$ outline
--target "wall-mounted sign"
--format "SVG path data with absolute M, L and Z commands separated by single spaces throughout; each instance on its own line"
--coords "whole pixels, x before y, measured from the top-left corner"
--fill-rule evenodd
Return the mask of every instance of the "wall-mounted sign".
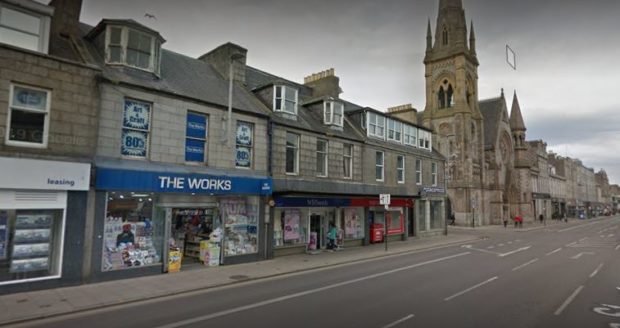
M 239 146 L 237 146 L 236 149 L 236 165 L 237 167 L 241 167 L 250 168 L 251 166 L 251 158 L 252 160 L 251 148 Z
M 132 100 L 125 100 L 123 118 L 123 127 L 127 128 L 143 130 L 149 130 L 150 116 L 150 104 Z
M 65 162 L 40 160 L 0 157 L 0 189 L 21 189 L 44 190 L 88 190 L 90 181 L 90 164 Z
M 207 131 L 207 119 L 206 115 L 202 114 L 188 112 L 187 117 L 186 136 L 192 138 L 205 139 Z
M 186 139 L 185 148 L 185 160 L 189 162 L 204 162 L 205 156 L 205 142 L 201 140 L 191 139 Z
M 242 122 L 238 122 L 237 126 L 236 139 L 236 143 L 239 145 L 250 146 L 252 145 L 253 133 L 253 129 L 251 124 L 249 123 Z
M 147 148 L 148 136 L 147 132 L 139 131 L 123 129 L 122 136 L 121 154 L 124 156 L 146 157 L 147 153 Z
M 426 187 L 422 188 L 422 193 L 426 195 L 444 195 L 445 193 L 445 189 L 440 187 Z
M 134 191 L 157 192 L 195 193 L 224 194 L 253 194 L 270 195 L 272 191 L 272 180 L 268 177 L 249 177 L 227 176 L 219 176 L 203 174 L 191 174 L 164 172 L 157 172 L 101 168 L 97 168 L 96 181 L 96 188 L 100 190 Z

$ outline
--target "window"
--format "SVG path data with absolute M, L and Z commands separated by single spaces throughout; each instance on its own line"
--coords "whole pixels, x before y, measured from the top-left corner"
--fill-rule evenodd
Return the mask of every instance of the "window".
M 208 119 L 207 115 L 188 111 L 187 115 L 186 124 L 185 156 L 185 161 L 190 162 L 205 163 L 206 144 L 208 133 Z
M 49 18 L 29 13 L 19 10 L 11 9 L 1 2 L 0 7 L 0 42 L 29 50 L 47 53 L 49 34 Z
M 416 146 L 417 133 L 417 129 L 415 127 L 405 124 L 403 127 L 403 133 L 404 143 L 407 145 Z
M 274 99 L 274 111 L 279 111 L 288 113 L 294 115 L 298 114 L 297 113 L 298 91 L 290 87 L 284 86 L 275 86 Z
M 446 95 L 446 107 L 452 107 L 453 95 L 453 89 L 451 85 L 449 85 L 448 88 Z
M 384 179 L 384 153 L 377 150 L 376 155 L 376 168 L 375 173 L 377 182 L 378 181 L 383 181 Z
M 317 158 L 316 165 L 316 171 L 318 176 L 325 177 L 328 175 L 328 140 L 319 139 L 317 140 L 316 151 Z
M 418 133 L 418 144 L 419 148 L 424 148 L 430 150 L 431 148 L 431 133 L 427 131 L 422 131 L 421 129 Z
M 384 138 L 385 119 L 383 116 L 377 115 L 379 114 L 369 112 L 368 115 L 368 132 L 370 136 L 376 136 L 374 137 Z
M 253 150 L 253 124 L 247 122 L 239 121 L 237 122 L 236 139 L 236 156 L 235 163 L 237 168 L 252 168 Z
M 129 99 L 125 99 L 123 114 L 121 155 L 132 157 L 146 158 L 148 153 L 148 141 L 150 125 L 151 104 L 139 101 Z
M 442 33 L 442 45 L 448 45 L 448 31 L 446 27 L 444 27 Z
M 440 87 L 438 94 L 438 104 L 440 109 L 445 108 L 445 93 L 443 87 Z
M 443 82 L 443 86 L 440 86 L 437 96 L 438 98 L 438 104 L 437 104 L 439 109 L 452 107 L 453 105 L 453 95 L 454 91 L 452 86 L 453 85 L 449 84 L 448 80 L 444 80 Z
M 342 103 L 330 101 L 324 103 L 324 123 L 327 124 L 343 127 L 343 113 L 344 107 Z
M 422 162 L 420 159 L 416 159 L 415 162 L 415 168 L 416 172 L 415 173 L 416 185 L 421 185 L 422 183 Z
M 10 92 L 10 102 L 7 120 L 6 139 L 6 145 L 43 148 L 47 146 L 49 130 L 49 117 L 51 97 L 51 92 L 47 90 L 16 85 L 11 85 Z
M 344 178 L 352 179 L 353 159 L 353 145 L 351 144 L 344 144 L 343 147 L 343 174 Z
M 121 64 L 157 73 L 159 72 L 159 55 L 160 41 L 154 36 L 131 28 L 120 26 L 108 26 L 106 37 L 106 63 Z
M 432 186 L 437 186 L 437 163 L 433 163 L 435 162 L 431 163 L 431 170 Z
M 401 122 L 390 119 L 388 119 L 388 140 L 396 141 L 398 142 L 402 142 L 402 124 Z
M 397 172 L 397 179 L 398 183 L 405 183 L 405 156 L 402 155 L 398 155 L 397 158 L 397 168 L 396 166 Z
M 298 166 L 299 154 L 299 144 L 300 136 L 293 133 L 287 132 L 286 137 L 286 159 L 285 163 L 286 167 L 286 173 L 293 174 L 298 174 L 299 164 Z

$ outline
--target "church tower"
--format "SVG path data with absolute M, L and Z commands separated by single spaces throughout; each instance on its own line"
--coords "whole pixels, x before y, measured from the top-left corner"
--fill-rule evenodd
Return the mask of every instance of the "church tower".
M 426 85 L 426 103 L 422 118 L 422 123 L 433 130 L 439 137 L 434 147 L 446 157 L 448 165 L 447 183 L 452 209 L 460 223 L 471 225 L 474 218 L 477 225 L 488 222 L 488 218 L 482 217 L 485 212 L 485 197 L 483 189 L 485 181 L 484 170 L 484 136 L 483 117 L 479 109 L 478 90 L 478 69 L 479 64 L 476 53 L 475 35 L 472 21 L 467 39 L 467 25 L 461 0 L 440 0 L 438 14 L 433 38 L 430 19 L 427 26 L 426 53 L 424 60 Z
M 529 145 L 526 141 L 526 129 L 522 115 L 517 95 L 515 90 L 510 116 L 510 127 L 513 140 L 514 150 L 514 183 L 516 188 L 521 192 L 511 201 L 518 206 L 511 211 L 517 213 L 524 217 L 528 217 L 536 219 L 532 204 L 531 193 L 523 191 L 528 191 L 532 190 L 531 186 L 530 171 L 531 164 L 528 155 L 528 149 Z

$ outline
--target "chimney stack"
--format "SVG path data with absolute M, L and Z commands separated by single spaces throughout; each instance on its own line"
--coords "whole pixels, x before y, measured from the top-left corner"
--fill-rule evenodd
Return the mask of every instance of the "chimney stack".
M 233 43 L 228 42 L 201 56 L 198 59 L 211 64 L 225 79 L 229 79 L 229 66 L 232 61 L 233 77 L 233 81 L 245 85 L 246 83 L 246 67 L 247 49 Z
M 335 76 L 335 72 L 334 68 L 330 68 L 330 69 L 313 74 L 304 78 L 304 85 L 305 85 L 313 89 L 313 96 L 316 97 L 327 96 L 337 98 L 342 91 L 339 85 L 339 78 Z
M 65 37 L 76 36 L 79 30 L 79 22 L 82 5 L 82 0 L 52 0 L 48 5 L 54 8 L 54 13 L 51 25 L 51 34 L 58 35 Z
M 402 105 L 398 106 L 387 108 L 387 114 L 390 116 L 395 117 L 413 124 L 417 125 L 417 110 L 413 107 L 411 103 Z

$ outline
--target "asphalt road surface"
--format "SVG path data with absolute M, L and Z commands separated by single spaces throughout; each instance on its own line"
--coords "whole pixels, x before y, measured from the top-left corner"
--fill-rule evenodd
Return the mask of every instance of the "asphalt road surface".
M 69 315 L 20 325 L 26 327 L 143 327 L 164 328 L 187 327 L 339 327 L 397 328 L 402 327 L 603 327 L 620 328 L 620 217 L 583 222 L 579 225 L 554 224 L 539 230 L 519 233 L 512 228 L 488 231 L 488 238 L 476 243 L 407 254 L 230 286 L 128 305 Z

